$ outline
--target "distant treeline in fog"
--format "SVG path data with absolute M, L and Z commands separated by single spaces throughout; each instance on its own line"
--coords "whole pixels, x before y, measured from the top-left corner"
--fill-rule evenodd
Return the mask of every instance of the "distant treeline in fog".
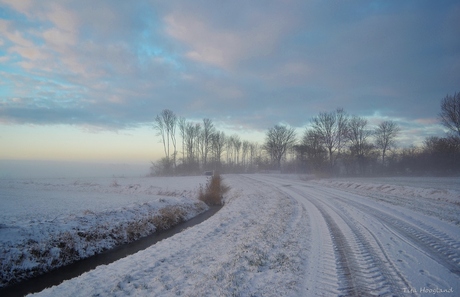
M 200 122 L 193 122 L 176 116 L 172 110 L 164 109 L 155 119 L 155 129 L 163 145 L 165 156 L 159 161 L 152 164 L 151 175 L 166 175 L 199 174 L 204 171 L 216 170 L 222 173 L 235 173 L 274 172 L 313 174 L 324 176 L 414 175 L 455 175 L 460 173 L 460 93 L 452 95 L 447 95 L 441 102 L 440 123 L 451 131 L 447 135 L 426 138 L 423 145 L 399 148 L 397 140 L 402 129 L 393 121 L 383 121 L 375 128 L 371 129 L 367 120 L 362 117 L 349 115 L 342 107 L 330 112 L 324 112 L 311 119 L 311 125 L 298 135 L 293 127 L 277 125 L 267 130 L 265 140 L 262 144 L 241 139 L 237 134 L 228 135 L 216 129 L 212 120 L 205 118 Z

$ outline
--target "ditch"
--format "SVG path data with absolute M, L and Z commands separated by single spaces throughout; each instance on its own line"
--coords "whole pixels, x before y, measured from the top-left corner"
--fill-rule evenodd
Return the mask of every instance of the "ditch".
M 49 287 L 57 285 L 67 280 L 71 279 L 95 268 L 100 265 L 106 265 L 125 257 L 147 248 L 162 240 L 170 237 L 181 232 L 186 229 L 201 223 L 212 216 L 220 210 L 223 206 L 211 206 L 209 210 L 187 221 L 181 223 L 167 230 L 161 231 L 145 237 L 131 243 L 122 245 L 110 250 L 105 251 L 99 254 L 80 260 L 69 265 L 58 268 L 44 274 L 4 288 L 0 288 L 0 295 L 5 297 L 9 296 L 13 297 L 20 296 L 24 296 L 31 293 L 39 292 Z

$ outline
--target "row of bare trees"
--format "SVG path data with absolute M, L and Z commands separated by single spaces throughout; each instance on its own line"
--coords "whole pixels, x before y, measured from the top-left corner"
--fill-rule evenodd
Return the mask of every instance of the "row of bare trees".
M 371 131 L 368 127 L 368 122 L 363 118 L 349 115 L 341 107 L 335 111 L 327 113 L 321 113 L 311 121 L 311 127 L 307 128 L 300 142 L 297 142 L 295 129 L 282 125 L 276 125 L 267 131 L 264 145 L 240 139 L 236 134 L 228 136 L 223 132 L 216 129 L 211 119 L 205 118 L 200 122 L 188 121 L 184 118 L 178 117 L 169 109 L 163 110 L 155 119 L 155 129 L 163 145 L 165 156 L 160 162 L 154 164 L 153 170 L 164 174 L 189 174 L 209 170 L 218 170 L 224 172 L 252 172 L 260 170 L 290 170 L 315 172 L 332 173 L 337 170 L 339 159 L 342 170 L 345 164 L 348 175 L 355 171 L 363 174 L 370 159 L 374 155 L 378 147 L 381 151 L 382 161 L 384 165 L 386 152 L 393 148 L 399 129 L 395 123 L 390 121 L 381 123 L 375 131 Z M 282 168 L 282 163 L 294 163 L 294 166 Z M 375 143 L 370 142 L 370 136 L 375 136 Z M 177 138 L 181 139 L 182 145 L 179 149 Z M 351 164 L 357 168 L 351 171 Z
M 340 108 L 333 112 L 321 113 L 312 119 L 310 127 L 306 130 L 300 143 L 293 146 L 297 158 L 291 161 L 291 169 L 300 170 L 310 172 L 340 175 L 398 174 L 411 174 L 424 175 L 428 174 L 449 175 L 460 173 L 460 93 L 456 93 L 452 96 L 447 94 L 441 101 L 441 111 L 438 115 L 441 123 L 448 131 L 447 137 L 427 137 L 422 147 L 397 148 L 396 141 L 401 129 L 394 121 L 383 121 L 375 129 L 370 129 L 367 120 L 361 117 L 347 115 L 345 111 Z
M 453 96 L 447 95 L 441 102 L 440 122 L 452 133 L 446 137 L 433 137 L 427 138 L 423 147 L 419 148 L 412 147 L 403 149 L 397 149 L 397 138 L 401 129 L 394 121 L 383 121 L 376 127 L 371 127 L 366 119 L 362 117 L 349 115 L 342 107 L 330 112 L 323 112 L 313 118 L 298 142 L 295 129 L 284 125 L 276 125 L 268 130 L 263 144 L 241 140 L 237 134 L 229 136 L 215 128 L 212 120 L 205 118 L 200 122 L 187 121 L 184 117 L 179 118 L 170 109 L 163 110 L 155 119 L 155 129 L 163 144 L 165 156 L 160 162 L 154 164 L 153 169 L 159 174 L 188 174 L 211 170 L 218 170 L 222 172 L 252 172 L 264 170 L 275 170 L 289 172 L 313 173 L 327 175 L 403 174 L 409 173 L 426 174 L 431 172 L 452 174 L 460 173 L 460 93 Z M 179 149 L 176 132 L 177 128 L 183 145 Z
M 165 156 L 158 162 L 152 164 L 152 171 L 158 174 L 196 174 L 201 171 L 214 170 L 229 172 L 247 172 L 254 171 L 256 167 L 256 162 L 262 158 L 262 148 L 256 143 L 243 140 L 236 134 L 228 136 L 222 131 L 218 131 L 211 119 L 205 118 L 199 122 L 186 120 L 185 118 L 176 116 L 173 111 L 166 109 L 155 117 L 154 127 L 163 145 Z
M 304 168 L 309 168 L 310 171 L 328 173 L 340 173 L 344 171 L 348 174 L 363 174 L 368 168 L 371 162 L 374 161 L 374 168 L 379 155 L 381 160 L 380 165 L 385 166 L 387 162 L 385 158 L 389 150 L 395 148 L 396 144 L 396 138 L 401 130 L 396 123 L 392 121 L 385 121 L 379 124 L 377 128 L 371 129 L 367 120 L 362 117 L 348 115 L 343 108 L 339 108 L 332 112 L 324 112 L 313 118 L 311 122 L 311 126 L 307 128 L 300 143 L 293 147 L 297 154 L 297 160 L 304 164 Z

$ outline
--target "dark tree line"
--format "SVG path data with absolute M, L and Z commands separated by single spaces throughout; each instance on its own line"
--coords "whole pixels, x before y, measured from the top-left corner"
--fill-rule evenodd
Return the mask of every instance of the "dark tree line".
M 306 130 L 300 142 L 294 147 L 296 152 L 296 159 L 292 161 L 295 165 L 290 167 L 302 172 L 326 175 L 426 175 L 460 175 L 460 93 L 456 93 L 452 96 L 448 95 L 441 100 L 441 111 L 439 115 L 440 122 L 448 131 L 447 135 L 443 137 L 434 136 L 426 138 L 422 146 L 418 147 L 412 146 L 408 148 L 397 148 L 397 138 L 401 130 L 399 126 L 393 121 L 385 121 L 381 123 L 375 129 L 370 129 L 367 121 L 363 118 L 347 115 L 343 108 L 329 113 L 321 113 L 316 117 L 312 119 L 311 127 Z
M 392 165 L 393 174 L 402 172 L 407 174 L 424 175 L 456 175 L 460 174 L 460 92 L 453 95 L 446 95 L 441 101 L 441 110 L 438 115 L 441 124 L 448 130 L 448 134 L 444 137 L 433 136 L 426 138 L 422 147 L 412 147 L 403 149 L 399 154 L 395 155 L 391 161 Z
M 395 147 L 395 140 L 400 130 L 396 123 L 389 121 L 385 121 L 379 124 L 377 128 L 371 129 L 367 120 L 361 117 L 348 115 L 341 107 L 333 112 L 325 113 L 321 113 L 312 119 L 310 127 L 306 129 L 300 143 L 294 147 L 296 154 L 296 161 L 303 165 L 299 167 L 306 173 L 313 173 L 325 175 L 362 175 L 371 173 L 375 173 L 388 165 L 384 157 Z
M 263 144 L 241 140 L 238 135 L 228 135 L 216 129 L 212 121 L 206 118 L 199 122 L 194 122 L 178 117 L 170 110 L 163 110 L 155 119 L 154 127 L 163 144 L 165 155 L 159 162 L 153 163 L 152 170 L 159 174 L 198 174 L 203 171 L 216 170 L 222 173 L 235 172 L 259 172 L 268 170 L 334 176 L 404 175 L 408 174 L 417 175 L 449 175 L 460 174 L 460 93 L 456 93 L 452 96 L 448 95 L 441 101 L 440 123 L 450 131 L 445 137 L 428 137 L 421 147 L 397 148 L 397 139 L 402 129 L 393 121 L 384 121 L 372 128 L 365 118 L 347 114 L 343 107 L 330 112 L 321 112 L 314 118 L 298 140 L 295 129 L 284 125 L 276 125 L 268 130 Z

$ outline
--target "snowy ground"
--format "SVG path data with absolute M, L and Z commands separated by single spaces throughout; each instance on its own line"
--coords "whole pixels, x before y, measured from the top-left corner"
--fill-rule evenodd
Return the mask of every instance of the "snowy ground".
M 458 296 L 460 291 L 460 188 L 458 179 L 353 179 L 309 180 L 296 176 L 244 175 L 229 175 L 223 180 L 233 189 L 227 194 L 225 207 L 208 220 L 147 249 L 108 265 L 100 266 L 92 271 L 36 294 L 36 296 L 250 296 Z M 194 190 L 186 187 L 189 178 L 183 178 L 181 183 L 173 178 L 162 180 L 172 184 L 168 191 L 177 192 Z M 132 190 L 128 185 L 139 183 L 134 180 L 121 186 Z M 137 190 L 149 188 L 141 184 Z M 10 221 L 19 215 L 11 215 Z
M 186 220 L 207 209 L 206 205 L 196 200 L 199 185 L 206 182 L 205 177 L 189 177 L 176 179 L 158 178 L 147 178 L 93 179 L 89 180 L 75 179 L 0 179 L 0 201 L 2 208 L 0 215 L 0 287 L 16 281 L 72 262 L 142 237 L 182 220 Z

